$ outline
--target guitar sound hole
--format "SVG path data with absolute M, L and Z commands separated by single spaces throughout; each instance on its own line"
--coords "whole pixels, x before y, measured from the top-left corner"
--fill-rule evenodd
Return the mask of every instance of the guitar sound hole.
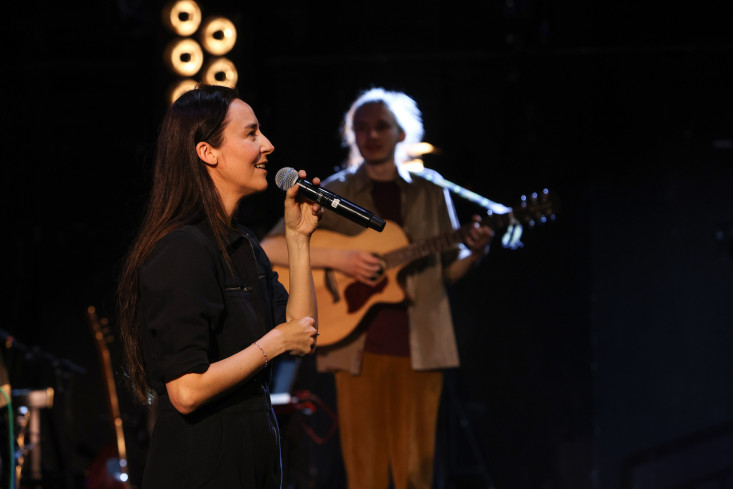
M 374 294 L 381 292 L 386 288 L 388 280 L 381 280 L 376 286 L 372 286 L 359 282 L 355 282 L 346 287 L 344 294 L 347 304 L 348 313 L 354 313 L 362 308 Z

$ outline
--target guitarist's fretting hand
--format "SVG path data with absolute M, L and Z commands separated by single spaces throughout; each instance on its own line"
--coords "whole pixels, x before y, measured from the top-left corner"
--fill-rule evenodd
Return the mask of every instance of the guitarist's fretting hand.
M 490 244 L 494 235 L 494 231 L 488 226 L 482 223 L 482 219 L 480 215 L 474 215 L 472 224 L 469 228 L 468 233 L 464 240 L 464 244 L 475 254 L 479 253 L 484 254 L 488 252 L 488 247 Z
M 377 284 L 383 271 L 383 267 L 381 261 L 378 257 L 367 251 L 361 250 L 338 250 L 334 268 L 344 273 L 367 285 L 373 286 Z
M 463 242 L 470 251 L 470 253 L 463 253 L 444 270 L 444 277 L 447 283 L 455 283 L 459 280 L 489 252 L 491 241 L 495 232 L 490 227 L 482 223 L 482 218 L 478 215 L 473 215 L 472 225 L 468 226 L 468 231 L 464 237 Z

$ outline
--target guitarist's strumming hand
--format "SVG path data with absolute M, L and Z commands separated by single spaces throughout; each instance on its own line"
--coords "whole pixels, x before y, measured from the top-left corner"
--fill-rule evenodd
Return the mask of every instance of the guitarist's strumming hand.
M 325 210 L 319 205 L 298 197 L 297 196 L 299 185 L 294 185 L 287 190 L 284 205 L 285 211 L 284 216 L 286 233 L 294 232 L 298 235 L 310 237 L 315 230 Z M 299 177 L 305 179 L 307 174 L 303 169 L 298 172 Z M 317 176 L 312 182 L 316 185 L 320 185 L 320 180 Z
M 384 268 L 381 260 L 376 256 L 368 251 L 360 250 L 338 250 L 337 257 L 334 268 L 352 277 L 362 283 L 372 286 L 376 285 L 384 272 Z

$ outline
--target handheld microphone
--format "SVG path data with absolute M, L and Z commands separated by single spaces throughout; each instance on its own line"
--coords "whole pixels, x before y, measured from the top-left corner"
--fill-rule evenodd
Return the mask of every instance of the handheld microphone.
M 288 167 L 283 167 L 277 173 L 275 179 L 276 184 L 281 190 L 286 191 L 296 184 L 300 187 L 299 191 L 308 199 L 350 220 L 355 223 L 375 230 L 381 232 L 385 226 L 385 221 L 359 206 L 312 183 L 299 177 L 298 173 L 295 169 Z

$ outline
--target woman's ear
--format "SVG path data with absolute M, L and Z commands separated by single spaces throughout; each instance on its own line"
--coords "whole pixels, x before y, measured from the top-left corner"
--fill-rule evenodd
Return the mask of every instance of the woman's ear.
M 404 130 L 400 129 L 400 134 L 398 140 L 398 142 L 402 142 L 405 140 L 406 136 L 406 134 Z
M 206 165 L 211 166 L 216 166 L 218 162 L 216 155 L 214 153 L 213 149 L 208 142 L 203 141 L 196 144 L 196 151 L 198 156 Z

